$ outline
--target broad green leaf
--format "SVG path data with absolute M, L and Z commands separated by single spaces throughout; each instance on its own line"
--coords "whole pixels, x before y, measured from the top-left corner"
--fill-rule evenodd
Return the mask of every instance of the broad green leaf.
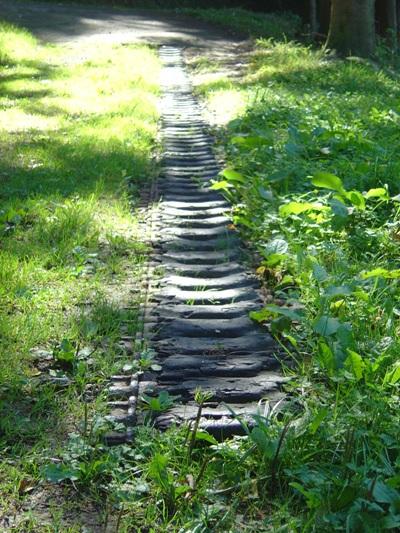
M 267 243 L 264 249 L 264 251 L 267 255 L 267 256 L 271 254 L 278 254 L 283 255 L 287 253 L 289 247 L 288 243 L 284 239 L 276 238 Z
M 267 180 L 270 182 L 279 182 L 288 179 L 289 175 L 287 171 L 277 171 L 267 176 Z
M 61 464 L 49 464 L 44 468 L 43 473 L 45 479 L 53 483 L 59 483 L 65 480 L 70 480 L 75 481 L 79 479 L 80 475 L 79 470 L 71 468 Z
M 337 217 L 345 219 L 349 216 L 349 210 L 347 206 L 341 201 L 336 198 L 333 198 L 329 200 L 329 205 L 334 215 Z
M 312 177 L 311 181 L 314 186 L 322 188 L 325 188 L 339 192 L 341 194 L 345 194 L 346 192 L 343 186 L 342 180 L 338 177 L 333 174 L 326 172 L 318 172 Z
M 289 255 L 285 254 L 274 253 L 266 256 L 267 258 L 266 263 L 269 267 L 273 267 L 277 265 L 287 258 L 288 256 Z
M 272 191 L 261 186 L 257 188 L 257 190 L 260 197 L 267 201 L 272 201 L 274 200 L 274 196 Z
M 265 432 L 258 427 L 254 427 L 251 432 L 250 436 L 253 442 L 257 445 L 258 449 L 262 452 L 265 457 L 269 459 L 273 458 L 276 452 L 276 448 L 277 444 L 276 441 L 272 440 L 267 436 Z
M 335 334 L 338 330 L 341 324 L 339 320 L 335 318 L 331 317 L 327 315 L 323 315 L 318 319 L 314 322 L 313 327 L 315 332 L 323 336 L 329 336 Z
M 389 384 L 393 385 L 400 381 L 400 364 L 394 367 L 396 368 L 389 370 L 391 371 L 387 371 L 383 381 L 384 384 Z
M 73 351 L 73 347 L 71 341 L 68 339 L 64 338 L 61 343 L 60 346 L 61 350 L 65 352 L 68 352 Z
M 325 342 L 320 342 L 319 347 L 318 360 L 321 366 L 326 369 L 330 373 L 334 372 L 335 366 L 335 358 L 333 353 L 331 349 Z
M 303 146 L 291 141 L 290 140 L 287 144 L 286 142 L 285 149 L 286 153 L 290 156 L 296 156 L 300 153 L 304 151 L 304 147 Z
M 286 316 L 281 315 L 271 321 L 270 327 L 271 331 L 274 335 L 279 334 L 283 332 L 291 329 L 292 324 L 292 320 Z
M 341 348 L 345 350 L 353 347 L 354 343 L 354 336 L 352 330 L 351 323 L 341 323 L 336 333 L 336 337 L 339 342 Z M 345 356 L 348 353 L 346 352 Z
M 376 198 L 389 199 L 388 191 L 384 188 L 372 188 L 365 193 L 365 198 L 369 199 L 370 198 Z
M 348 355 L 344 363 L 345 368 L 353 374 L 357 381 L 361 380 L 364 374 L 365 364 L 361 356 L 357 353 L 351 350 L 348 350 Z
M 294 214 L 296 215 L 305 212 L 314 210 L 315 211 L 321 211 L 326 210 L 326 207 L 319 203 L 301 202 L 289 202 L 289 203 L 281 205 L 279 209 L 279 214 L 284 217 Z
M 234 223 L 238 225 L 242 225 L 252 229 L 256 227 L 255 221 L 249 217 L 245 215 L 241 214 L 234 216 Z
M 271 145 L 273 142 L 272 136 L 267 137 L 261 136 L 236 136 L 231 139 L 231 143 L 234 144 L 249 148 L 255 148 L 267 145 Z
M 387 514 L 380 523 L 384 531 L 389 530 L 399 530 L 400 528 L 400 514 Z
M 296 338 L 286 333 L 285 332 L 284 337 L 285 339 L 289 341 L 292 345 L 293 346 L 297 348 L 298 346 L 298 342 Z
M 279 306 L 271 304 L 265 307 L 265 309 L 271 313 L 285 316 L 293 320 L 299 321 L 303 320 L 303 314 L 302 310 L 289 308 L 290 307 Z
M 373 492 L 373 496 L 376 501 L 380 503 L 384 503 L 398 505 L 400 504 L 400 492 L 390 487 L 383 482 L 379 480 L 377 480 L 374 485 Z
M 346 296 L 352 294 L 352 291 L 349 285 L 343 285 L 341 286 L 331 286 L 327 287 L 325 291 L 325 295 L 329 297 Z
M 322 266 L 318 264 L 313 264 L 312 267 L 313 275 L 314 279 L 320 283 L 328 279 L 328 274 L 325 268 Z
M 233 169 L 227 168 L 223 170 L 219 173 L 219 174 L 224 177 L 227 181 L 232 182 L 246 183 L 246 179 L 243 175 Z
M 185 484 L 183 485 L 179 485 L 174 487 L 175 494 L 176 498 L 177 498 L 183 494 L 187 493 L 191 491 L 191 487 L 189 485 Z
M 359 290 L 354 291 L 353 295 L 358 299 L 363 301 L 368 302 L 369 300 L 369 294 L 365 291 L 361 289 L 357 289 Z
M 211 444 L 216 445 L 218 444 L 218 442 L 211 434 L 206 431 L 197 431 L 196 434 L 196 440 L 200 440 L 205 441 Z
M 295 310 L 287 307 L 283 307 L 270 304 L 272 305 L 268 305 L 259 311 L 254 311 L 249 313 L 250 318 L 258 322 L 262 322 L 267 320 L 277 315 L 285 316 L 292 320 L 299 321 L 303 320 L 303 315 L 301 310 Z
M 323 498 L 322 494 L 317 494 L 316 491 L 310 490 L 306 490 L 300 483 L 292 482 L 288 485 L 300 492 L 306 500 L 307 507 L 310 509 L 316 509 L 321 507 L 321 499 Z
M 249 313 L 249 317 L 253 320 L 260 323 L 263 322 L 267 321 L 271 316 L 271 312 L 265 308 L 258 311 L 252 311 Z
M 362 273 L 361 276 L 362 279 L 367 279 L 375 277 L 379 277 L 387 279 L 396 279 L 400 278 L 400 269 L 392 270 L 390 271 L 381 267 L 378 267 L 378 268 L 368 271 Z
M 340 299 L 333 301 L 335 302 L 330 303 L 330 307 L 329 307 L 331 311 L 335 311 L 339 309 L 345 304 L 345 300 L 342 298 Z M 325 295 L 326 297 L 326 292 Z
M 353 206 L 360 210 L 365 210 L 365 199 L 363 195 L 358 191 L 353 190 L 346 193 L 346 198 L 351 202 Z
M 323 421 L 329 413 L 329 409 L 325 407 L 324 407 L 315 413 L 315 415 L 310 424 L 310 430 L 311 434 L 315 434 L 317 430 L 320 426 Z
M 222 180 L 212 184 L 210 187 L 210 189 L 215 190 L 226 190 L 234 186 L 226 180 Z

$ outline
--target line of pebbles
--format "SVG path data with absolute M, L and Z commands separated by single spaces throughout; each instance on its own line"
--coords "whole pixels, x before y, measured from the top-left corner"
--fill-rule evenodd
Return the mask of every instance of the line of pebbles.
M 207 125 L 203 118 L 201 109 L 193 94 L 180 49 L 166 46 L 161 48 L 163 97 L 162 104 L 162 137 L 164 152 L 162 172 L 157 181 L 157 206 L 155 220 L 151 221 L 153 253 L 145 286 L 149 296 L 144 306 L 144 329 L 137 344 L 142 350 L 145 344 L 155 355 L 152 367 L 132 375 L 114 376 L 110 389 L 111 418 L 127 426 L 125 434 L 110 434 L 109 441 L 114 442 L 130 439 L 135 425 L 144 421 L 136 403 L 142 395 L 157 396 L 162 390 L 180 398 L 171 408 L 154 416 L 154 424 L 161 429 L 196 419 L 197 405 L 193 398 L 198 387 L 211 396 L 204 406 L 200 426 L 218 438 L 225 438 L 240 431 L 240 424 L 231 411 L 243 416 L 257 412 L 259 401 L 265 398 L 274 403 L 283 398 L 282 385 L 286 380 L 280 371 L 279 350 L 268 332 L 250 320 L 248 314 L 262 305 L 257 278 L 247 271 L 241 260 L 243 253 L 240 241 L 229 220 L 230 205 L 218 192 L 209 189 L 209 183 L 220 171 L 212 151 L 212 139 L 207 133 Z M 154 268 L 163 272 L 156 289 L 149 286 Z

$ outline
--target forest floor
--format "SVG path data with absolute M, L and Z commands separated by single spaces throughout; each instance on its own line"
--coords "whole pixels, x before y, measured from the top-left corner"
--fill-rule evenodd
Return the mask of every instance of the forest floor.
M 0 530 L 18 532 L 133 532 L 386 531 L 400 528 L 399 341 L 399 183 L 399 60 L 381 43 L 374 63 L 356 58 L 339 60 L 315 46 L 280 39 L 277 28 L 291 26 L 293 19 L 268 19 L 268 30 L 257 43 L 178 14 L 0 0 L 1 17 L 25 29 L 0 23 L 0 173 L 1 179 L 0 248 Z M 183 46 L 197 95 L 206 103 L 221 158 L 228 168 L 213 185 L 233 204 L 233 223 L 256 253 L 258 278 L 281 306 L 267 305 L 252 318 L 266 325 L 293 360 L 288 409 L 282 414 L 267 410 L 247 435 L 217 444 L 204 434 L 211 446 L 190 445 L 193 436 L 185 426 L 160 433 L 149 425 L 138 430 L 134 446 L 105 447 L 102 438 L 107 427 L 105 389 L 110 376 L 130 361 L 129 347 L 121 343 L 121 334 L 133 335 L 138 324 L 138 285 L 149 250 L 141 235 L 140 192 L 157 173 L 160 65 L 156 47 L 160 44 Z M 244 12 L 195 11 L 191 15 L 237 28 Z

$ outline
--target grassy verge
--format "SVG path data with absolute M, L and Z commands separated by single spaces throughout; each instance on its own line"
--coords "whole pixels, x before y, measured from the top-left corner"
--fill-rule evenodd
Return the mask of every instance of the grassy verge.
M 125 181 L 135 194 L 139 176 L 147 177 L 155 117 L 153 105 L 157 67 L 153 53 L 145 47 L 116 47 L 79 51 L 39 47 L 29 36 L 3 25 L 2 64 L 2 203 L 2 353 L 1 366 L 2 422 L 0 467 L 2 528 L 17 531 L 97 531 L 253 531 L 386 531 L 400 528 L 400 440 L 398 420 L 400 372 L 398 353 L 399 254 L 398 249 L 399 205 L 397 175 L 400 164 L 397 154 L 399 92 L 396 69 L 380 69 L 354 60 L 339 62 L 295 43 L 260 42 L 248 75 L 237 80 L 215 79 L 198 87 L 212 107 L 233 100 L 229 122 L 218 132 L 230 167 L 215 185 L 235 204 L 235 223 L 260 254 L 258 273 L 271 294 L 271 304 L 252 317 L 270 324 L 271 331 L 297 363 L 284 414 L 260 404 L 260 415 L 247 435 L 219 444 L 207 434 L 183 427 L 160 434 L 149 425 L 137 430 L 134 445 L 107 449 L 101 441 L 104 424 L 101 388 L 107 377 L 126 358 L 117 345 L 122 328 L 134 328 L 136 314 L 111 301 L 110 294 L 118 284 L 117 300 L 126 289 L 125 268 L 133 277 L 142 262 L 143 248 L 133 232 Z M 158 411 L 168 408 L 169 400 L 161 397 L 140 406 Z M 198 392 L 199 409 L 205 398 Z
M 85 413 L 103 413 L 102 388 L 109 375 L 120 368 L 127 356 L 118 344 L 122 330 L 133 333 L 136 326 L 135 298 L 130 292 L 143 264 L 145 248 L 138 234 L 138 222 L 131 210 L 139 191 L 153 171 L 151 158 L 157 122 L 158 62 L 155 51 L 145 46 L 124 46 L 92 43 L 80 48 L 72 46 L 40 46 L 30 34 L 3 22 L 0 26 L 0 173 L 1 179 L 0 246 L 0 447 L 1 451 L 0 528 L 15 526 L 15 531 L 37 531 L 34 518 L 26 518 L 23 512 L 43 489 L 41 469 L 64 442 L 71 431 L 81 431 Z M 57 507 L 57 502 L 47 501 L 47 507 Z
M 219 25 L 223 27 L 250 37 L 257 38 L 292 39 L 301 31 L 301 19 L 292 13 L 255 13 L 245 9 L 239 8 L 201 9 L 203 8 L 185 8 L 180 11 L 204 21 Z
M 398 413 L 400 375 L 398 329 L 399 275 L 399 158 L 397 153 L 399 109 L 398 69 L 384 60 L 379 67 L 354 59 L 339 61 L 299 44 L 260 40 L 247 75 L 238 82 L 223 77 L 203 84 L 198 89 L 215 111 L 221 102 L 231 99 L 237 110 L 218 133 L 229 165 L 214 188 L 222 191 L 235 205 L 235 223 L 259 254 L 258 274 L 271 294 L 271 303 L 253 315 L 253 319 L 270 324 L 270 329 L 295 360 L 298 374 L 293 382 L 298 414 L 293 410 L 281 432 L 283 441 L 277 471 L 269 457 L 276 429 L 274 423 L 264 430 L 265 444 L 253 435 L 270 484 L 271 500 L 260 508 L 288 512 L 298 531 L 385 531 L 400 527 L 399 438 Z

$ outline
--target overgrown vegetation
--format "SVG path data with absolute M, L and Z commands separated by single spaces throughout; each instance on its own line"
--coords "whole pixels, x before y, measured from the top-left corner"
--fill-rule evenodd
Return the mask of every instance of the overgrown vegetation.
M 292 39 L 296 37 L 300 32 L 302 24 L 300 17 L 290 13 L 279 14 L 277 13 L 255 13 L 245 9 L 237 8 L 206 9 L 196 8 L 186 8 L 179 10 L 184 13 L 195 17 L 207 22 L 213 23 L 247 36 L 257 38 Z
M 292 383 L 295 402 L 281 422 L 270 425 L 264 432 L 265 444 L 257 440 L 255 446 L 267 451 L 277 433 L 286 431 L 278 468 L 263 464 L 276 510 L 289 500 L 292 518 L 301 530 L 332 531 L 381 531 L 399 528 L 400 521 L 398 395 L 400 379 L 398 331 L 399 272 L 399 186 L 397 177 L 400 165 L 395 148 L 399 142 L 398 71 L 383 58 L 381 66 L 353 59 L 338 61 L 319 51 L 294 43 L 280 43 L 260 40 L 248 75 L 239 83 L 224 78 L 206 83 L 198 90 L 217 108 L 219 101 L 240 95 L 247 108 L 219 131 L 229 165 L 213 187 L 222 191 L 235 205 L 235 224 L 259 253 L 258 273 L 271 294 L 271 303 L 251 316 L 255 320 L 268 323 L 272 332 L 296 362 L 297 376 Z M 296 511 L 296 505 L 308 509 L 301 518 Z
M 134 445 L 107 449 L 101 440 L 106 426 L 100 385 L 125 357 L 117 345 L 122 327 L 135 327 L 136 315 L 107 300 L 107 287 L 139 269 L 143 250 L 133 229 L 126 183 L 135 197 L 139 177 L 148 177 L 155 119 L 153 104 L 157 66 L 153 52 L 145 47 L 88 48 L 83 54 L 67 48 L 39 47 L 28 35 L 4 25 L 8 33 L 2 59 L 2 177 L 2 306 L 3 353 L 1 363 L 2 420 L 0 480 L 4 529 L 18 516 L 14 531 L 81 531 L 85 521 L 82 508 L 71 510 L 80 501 L 92 514 L 101 507 L 96 526 L 113 531 L 283 531 L 393 531 L 400 528 L 398 306 L 399 302 L 399 159 L 397 155 L 399 108 L 398 69 L 389 51 L 382 50 L 381 66 L 356 60 L 336 61 L 322 52 L 291 42 L 259 41 L 248 74 L 239 81 L 221 78 L 198 87 L 212 109 L 233 101 L 229 122 L 216 131 L 228 164 L 215 186 L 234 203 L 234 222 L 259 254 L 258 274 L 270 293 L 271 303 L 251 317 L 267 324 L 294 362 L 287 403 L 282 411 L 263 403 L 251 429 L 243 422 L 245 436 L 219 443 L 196 427 L 173 428 L 162 434 L 152 428 L 153 415 L 168 409 L 175 400 L 167 395 L 141 398 L 141 408 L 147 412 L 148 425 L 136 431 Z M 43 510 L 27 511 L 42 492 L 59 489 Z M 196 395 L 200 414 L 206 395 L 199 390 Z M 18 57 L 23 47 L 7 48 L 19 38 L 27 50 Z M 143 353 L 140 365 L 151 365 L 151 354 Z

